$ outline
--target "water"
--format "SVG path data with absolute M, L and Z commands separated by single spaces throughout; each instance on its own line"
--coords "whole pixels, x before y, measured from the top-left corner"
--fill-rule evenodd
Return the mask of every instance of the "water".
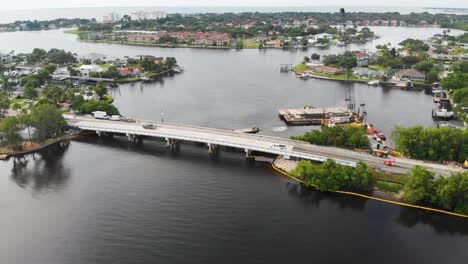
M 246 164 L 242 152 L 230 152 L 222 149 L 218 157 L 210 158 L 204 148 L 191 144 L 183 144 L 176 152 L 166 149 L 163 142 L 146 140 L 142 146 L 130 145 L 125 138 L 102 139 L 86 136 L 63 149 L 54 147 L 43 153 L 28 157 L 27 165 L 15 165 L 12 160 L 0 163 L 0 258 L 3 263 L 215 263 L 283 263 L 308 260 L 330 263 L 342 263 L 354 258 L 364 263 L 394 263 L 403 262 L 426 263 L 459 263 L 468 257 L 468 222 L 463 219 L 352 197 L 304 190 L 288 179 L 274 173 L 265 163 Z M 342 83 L 314 80 L 302 81 L 289 74 L 279 74 L 279 63 L 294 63 L 313 52 L 270 50 L 217 51 L 192 49 L 168 49 L 75 42 L 75 36 L 65 35 L 58 31 L 0 33 L 0 50 L 30 51 L 35 47 L 48 48 L 57 47 L 76 52 L 81 56 L 93 52 L 113 56 L 148 54 L 159 56 L 175 56 L 185 69 L 184 73 L 155 84 L 128 84 L 114 90 L 115 103 L 126 116 L 158 120 L 162 111 L 167 122 L 184 123 L 230 129 L 234 129 L 257 125 L 264 129 L 262 133 L 285 137 L 306 131 L 311 127 L 291 127 L 284 131 L 277 128 L 285 125 L 277 117 L 278 108 L 309 105 L 328 106 L 345 103 Z M 409 92 L 396 89 L 386 90 L 355 84 L 356 100 L 366 102 L 370 121 L 387 133 L 396 125 L 434 125 L 430 116 L 431 98 L 422 92 Z M 442 31 L 438 29 L 376 29 L 382 38 L 360 48 L 370 48 L 378 43 L 398 42 L 408 37 L 427 36 Z M 339 48 L 318 51 L 322 54 L 338 52 Z
M 355 6 L 300 6 L 260 7 L 238 7 L 221 6 L 215 7 L 196 7 L 190 6 L 180 7 L 163 7 L 159 6 L 145 7 L 91 7 L 69 8 L 43 8 L 43 6 L 38 6 L 39 9 L 9 10 L 0 10 L 0 23 L 10 23 L 19 20 L 50 20 L 60 18 L 96 18 L 99 22 L 104 15 L 114 12 L 122 15 L 140 11 L 151 10 L 158 10 L 170 13 L 179 13 L 183 14 L 196 13 L 218 13 L 231 12 L 235 13 L 246 12 L 339 12 L 339 8 L 344 7 L 347 12 L 376 12 L 380 13 L 389 12 L 398 12 L 402 14 L 408 14 L 412 12 L 421 13 L 421 12 L 440 13 L 443 11 L 432 9 L 428 9 L 421 7 L 400 7 L 396 6 L 386 7 L 377 6 L 371 7 L 367 6 L 363 7 Z

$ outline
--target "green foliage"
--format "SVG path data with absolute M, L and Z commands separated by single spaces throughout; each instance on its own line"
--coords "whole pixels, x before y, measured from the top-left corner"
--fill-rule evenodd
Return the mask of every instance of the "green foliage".
M 302 72 L 306 70 L 307 69 L 307 65 L 304 63 L 300 63 L 302 64 L 299 64 L 295 66 L 294 66 L 293 70 L 297 72 Z
M 348 51 L 344 53 L 337 55 L 330 55 L 324 56 L 323 63 L 328 66 L 331 65 L 348 69 L 350 69 L 357 66 L 357 62 L 355 57 L 354 56 L 351 52 Z
M 417 63 L 416 62 L 415 68 L 420 71 L 427 73 L 433 68 L 433 65 L 431 61 L 421 61 Z
M 356 168 L 354 168 L 338 164 L 333 160 L 329 159 L 321 164 L 315 164 L 309 161 L 300 161 L 296 167 L 290 174 L 303 178 L 306 183 L 317 186 L 317 189 L 321 191 L 328 191 L 345 190 L 369 192 L 372 191 L 375 181 L 373 174 L 369 171 L 366 164 L 359 161 Z
M 105 85 L 101 82 L 97 82 L 95 86 L 94 88 L 93 86 L 93 90 L 101 97 L 108 93 L 108 89 L 106 85 Z
M 428 51 L 430 47 L 421 40 L 413 39 L 409 38 L 399 43 L 399 45 L 410 50 L 410 51 L 415 52 Z
M 60 134 L 66 123 L 61 113 L 54 105 L 44 104 L 43 105 L 39 105 L 33 108 L 31 114 L 31 118 L 33 125 L 36 129 L 37 138 L 40 140 L 44 140 L 55 137 Z
M 468 97 L 468 87 L 464 88 L 462 88 L 454 91 L 452 95 L 452 98 L 455 103 L 460 103 L 463 98 Z
M 47 61 L 50 63 L 61 65 L 68 63 L 73 63 L 77 62 L 77 60 L 75 56 L 70 52 L 66 52 L 63 50 L 56 49 L 52 49 L 47 52 Z
M 311 130 L 310 132 L 306 132 L 303 136 L 291 137 L 291 139 L 299 140 L 308 142 L 312 144 L 332 146 L 338 147 L 342 147 L 351 149 L 360 148 L 369 148 L 369 142 L 366 133 L 366 128 L 363 126 L 356 126 L 344 125 L 346 126 L 323 127 L 323 131 L 315 130 Z
M 311 55 L 311 59 L 314 60 L 320 60 L 320 54 L 314 53 Z
M 432 200 L 433 189 L 433 185 L 432 181 L 434 180 L 434 175 L 429 171 L 421 167 L 417 166 L 411 169 L 411 175 L 408 180 L 404 186 L 404 192 L 403 201 L 414 204 L 420 203 L 427 204 Z
M 9 109 L 11 103 L 8 97 L 6 92 L 3 90 L 1 91 L 0 92 L 0 113 L 1 113 L 6 110 Z
M 410 172 L 409 178 L 404 187 L 404 191 L 403 200 L 408 203 L 430 205 L 435 206 L 458 213 L 468 215 L 468 172 L 454 174 L 451 176 L 446 178 L 440 177 L 435 178 L 432 173 L 423 168 L 416 166 Z
M 21 139 L 20 135 L 19 134 L 20 129 L 19 127 L 19 123 L 18 119 L 14 116 L 9 116 L 1 120 L 0 125 L 0 132 L 5 139 L 11 144 L 13 144 L 20 141 Z
M 388 182 L 377 181 L 376 185 L 377 189 L 378 189 L 385 192 L 394 193 L 399 193 L 402 189 L 403 191 L 403 185 L 401 184 L 396 183 Z
M 79 111 L 83 114 L 90 114 L 95 111 L 104 111 L 109 115 L 119 115 L 119 112 L 117 108 L 113 105 L 105 101 L 101 101 L 91 100 L 90 101 L 86 101 L 77 107 Z
M 454 72 L 452 73 L 451 73 L 441 81 L 441 86 L 445 89 L 450 90 L 454 90 L 466 87 L 468 87 L 468 74 L 459 72 Z
M 414 158 L 435 161 L 451 161 L 455 160 L 460 161 L 464 161 L 468 156 L 468 131 L 463 131 L 459 129 L 445 127 L 441 128 L 429 128 L 425 129 L 421 126 L 416 126 L 407 128 L 397 127 L 393 131 L 392 136 L 398 149 L 405 155 Z
M 34 87 L 35 86 L 29 86 L 29 85 L 25 87 L 24 92 L 24 97 L 30 99 L 32 99 L 36 97 L 37 95 L 37 93 Z
M 46 98 L 53 102 L 53 104 L 55 104 L 59 103 L 61 96 L 63 92 L 63 89 L 57 86 L 47 86 L 41 90 L 41 95 Z

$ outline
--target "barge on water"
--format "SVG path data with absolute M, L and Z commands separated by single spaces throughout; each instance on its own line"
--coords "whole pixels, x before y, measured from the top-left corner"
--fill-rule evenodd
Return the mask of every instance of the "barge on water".
M 279 115 L 282 120 L 284 120 L 287 125 L 322 125 L 324 120 L 328 120 L 332 119 L 336 124 L 343 123 L 351 123 L 355 121 L 356 114 L 346 108 L 339 107 L 331 108 L 318 108 L 306 107 L 302 109 L 279 109 Z

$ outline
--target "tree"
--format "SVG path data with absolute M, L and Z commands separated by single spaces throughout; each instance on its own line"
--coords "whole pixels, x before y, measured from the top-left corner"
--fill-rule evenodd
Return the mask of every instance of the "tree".
M 101 97 L 105 96 L 104 95 L 108 93 L 108 88 L 101 82 L 97 82 L 94 88 L 93 88 L 96 93 Z
M 103 111 L 107 113 L 109 115 L 119 115 L 119 111 L 118 110 L 115 106 L 104 101 L 89 100 L 91 101 L 86 101 L 81 104 L 78 109 L 81 113 L 86 114 L 90 114 L 95 111 Z
M 37 93 L 34 87 L 35 86 L 29 85 L 25 87 L 24 92 L 24 97 L 30 99 L 32 99 L 36 97 Z
M 427 74 L 433 67 L 433 65 L 431 61 L 419 61 L 421 62 L 416 63 L 415 68 L 420 71 L 425 72 Z
M 18 115 L 19 113 L 20 108 L 21 110 L 21 105 L 19 103 L 15 103 L 12 105 L 12 109 L 16 111 L 17 111 Z
M 14 144 L 20 141 L 21 139 L 20 135 L 19 134 L 19 124 L 18 119 L 14 116 L 9 116 L 0 121 L 0 131 L 3 135 L 3 136 L 10 144 Z
M 55 104 L 59 103 L 61 96 L 63 93 L 63 89 L 57 86 L 46 86 L 46 87 L 42 89 L 41 94 L 44 97 L 54 102 L 54 104 Z
M 450 90 L 454 90 L 466 87 L 468 87 L 468 74 L 453 72 L 455 73 L 451 73 L 441 81 L 441 86 L 445 89 Z
M 4 91 L 0 91 L 0 113 L 2 113 L 6 110 L 9 109 L 10 105 L 10 101 L 8 97 L 6 92 Z
M 43 104 L 45 105 L 40 105 L 33 108 L 31 115 L 32 122 L 37 130 L 37 138 L 40 140 L 44 140 L 55 137 L 60 134 L 63 128 L 67 124 L 61 113 L 54 105 Z
M 304 56 L 303 61 L 303 63 L 306 63 L 310 62 L 310 58 L 308 56 Z
M 31 131 L 30 129 L 34 124 L 34 123 L 30 114 L 22 114 L 18 116 L 18 120 L 22 125 L 26 126 L 26 127 L 28 131 L 28 138 L 30 142 L 32 139 L 31 135 Z
M 320 55 L 316 53 L 314 53 L 311 55 L 311 59 L 314 60 L 320 60 Z
M 415 166 L 411 171 L 409 177 L 404 186 L 404 191 L 403 200 L 409 203 L 416 204 L 420 203 L 427 204 L 431 202 L 432 196 L 434 192 L 433 183 L 434 177 L 433 173 L 419 166 Z

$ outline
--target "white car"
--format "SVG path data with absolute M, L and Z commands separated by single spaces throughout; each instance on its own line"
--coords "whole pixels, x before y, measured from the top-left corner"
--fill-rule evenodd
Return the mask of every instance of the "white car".
M 274 149 L 285 150 L 287 149 L 287 146 L 283 144 L 274 144 L 270 145 L 270 148 Z
M 110 120 L 117 121 L 121 121 L 122 119 L 123 118 L 119 115 L 112 115 L 111 117 L 110 115 Z

